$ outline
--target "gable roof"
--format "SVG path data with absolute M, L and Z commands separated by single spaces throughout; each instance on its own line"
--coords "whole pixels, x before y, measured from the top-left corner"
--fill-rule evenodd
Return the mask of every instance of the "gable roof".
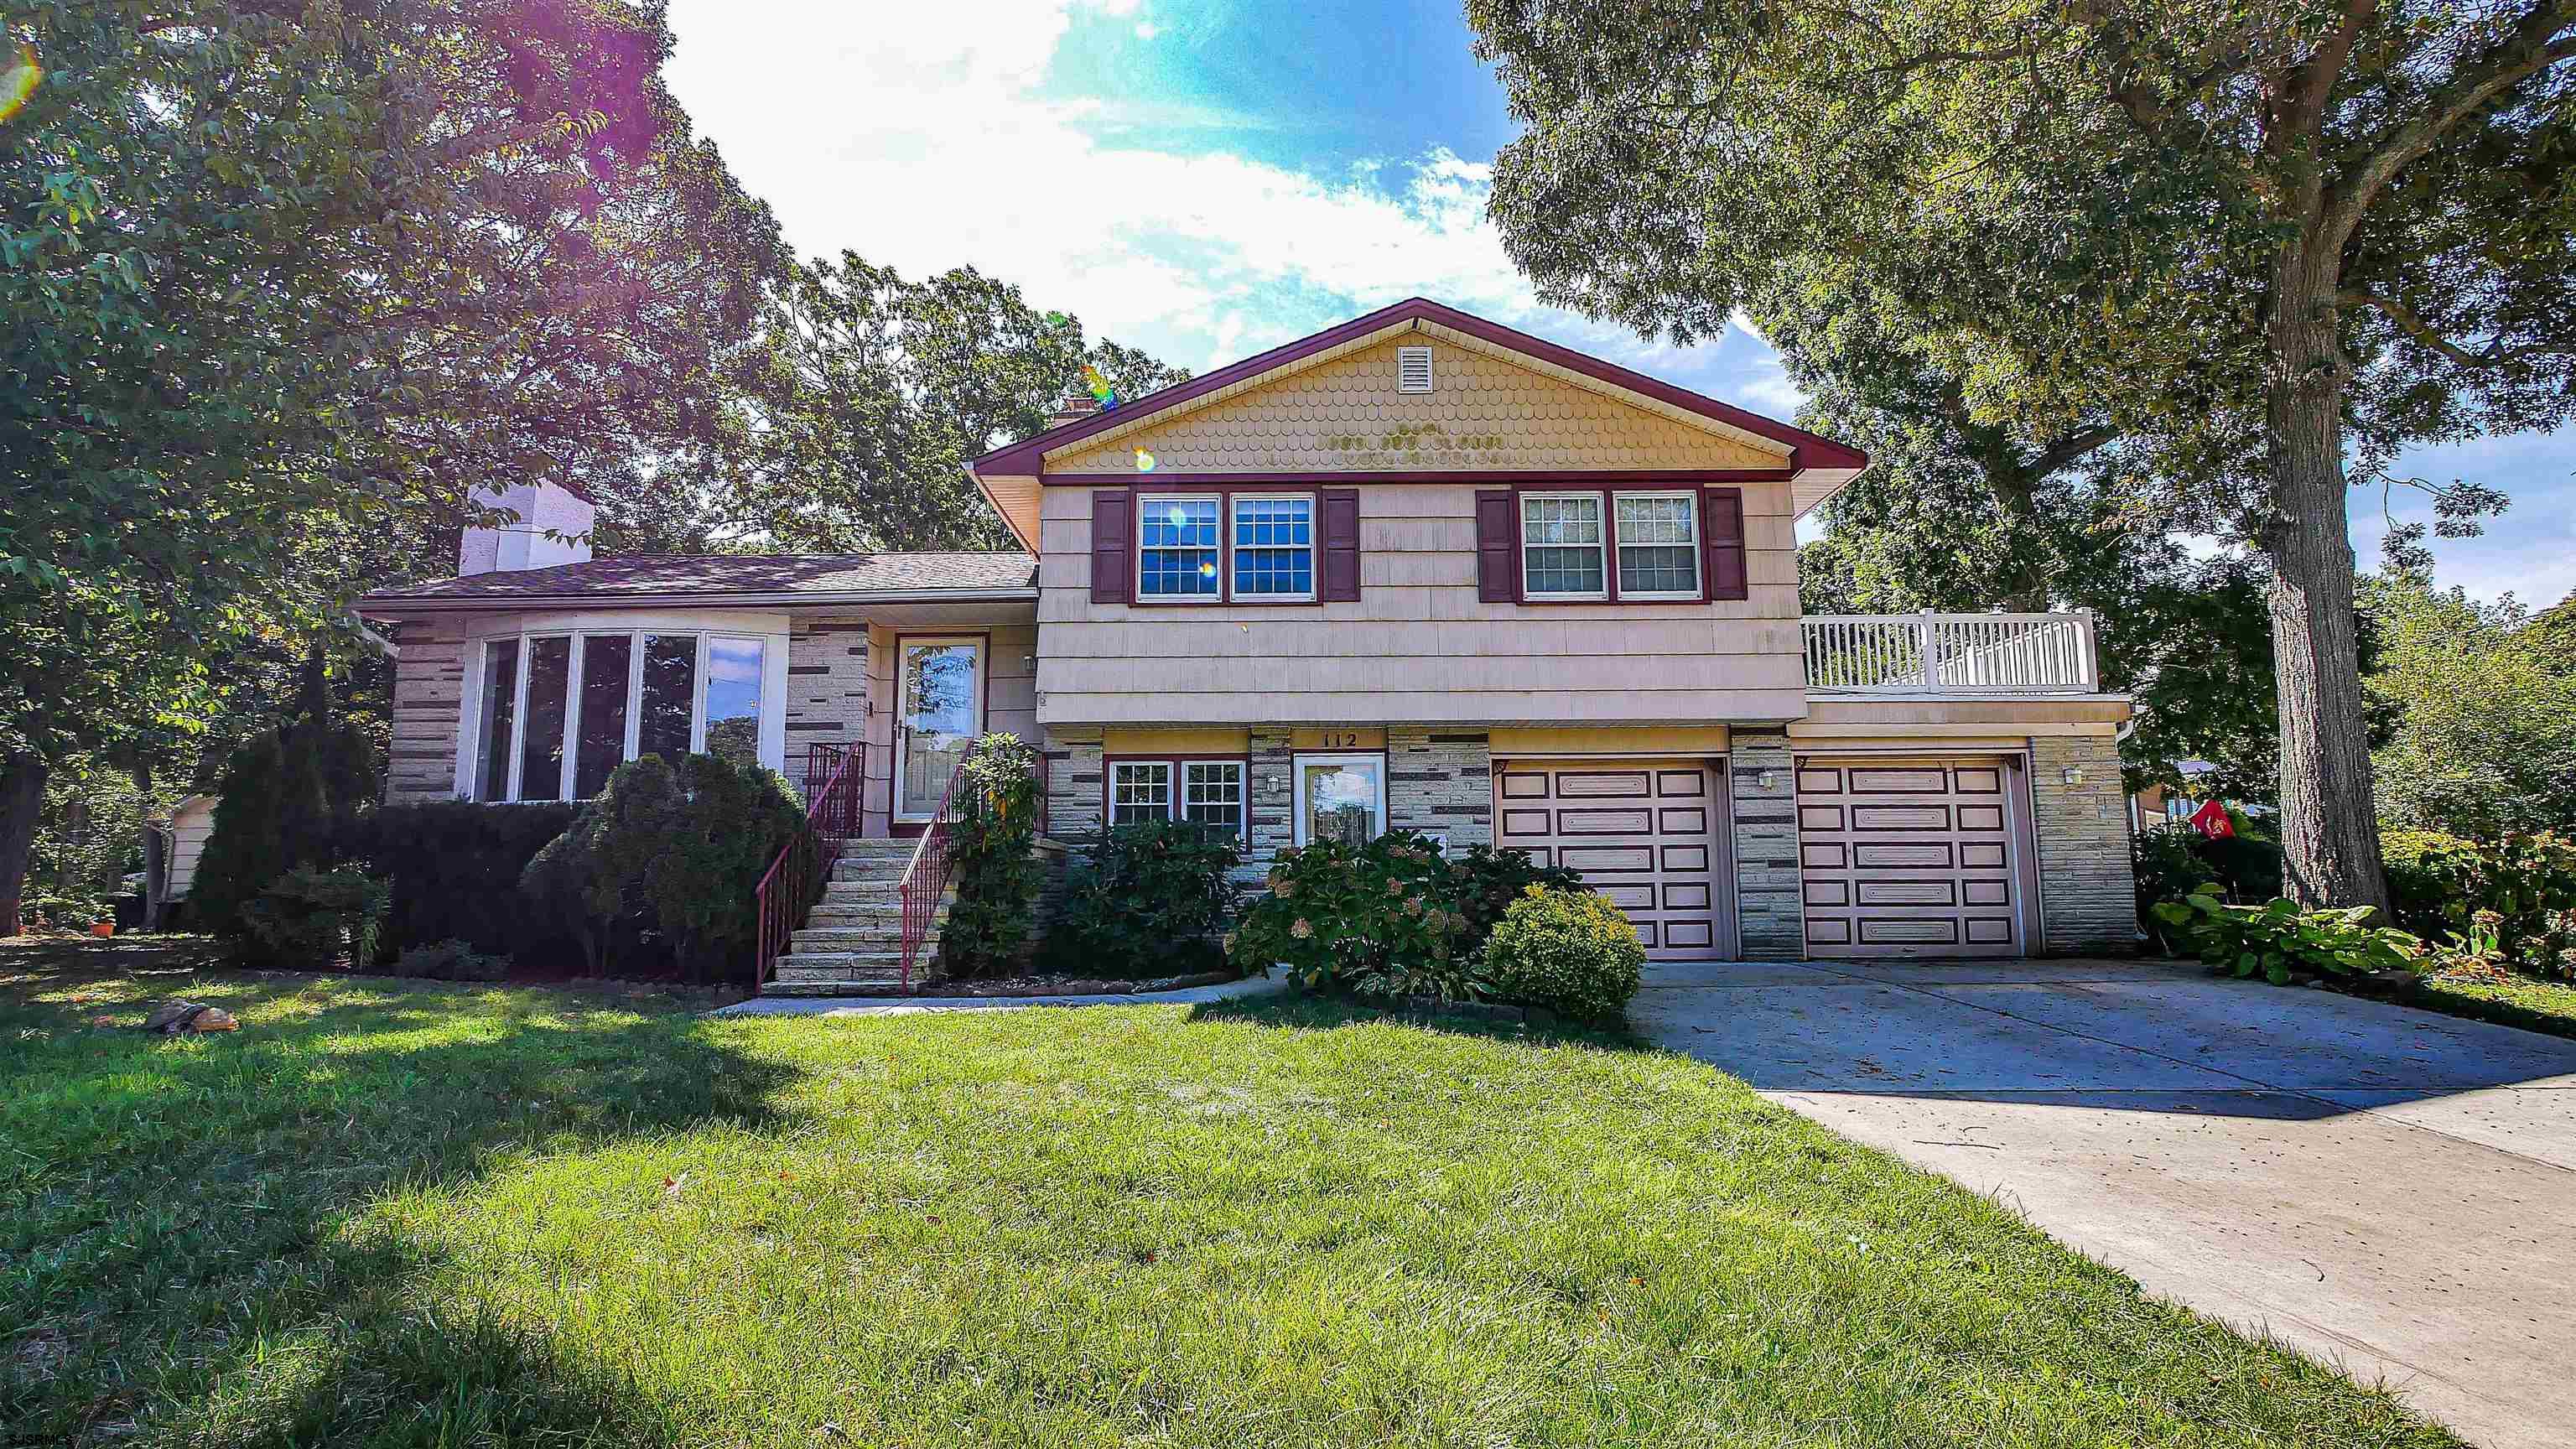
M 1736 434 L 1763 440 L 1787 450 L 1786 465 L 1794 472 L 1813 469 L 1855 475 L 1869 463 L 1865 453 L 1841 443 L 1418 296 L 1131 401 L 988 452 L 968 465 L 978 478 L 1043 476 L 1046 455 L 1110 430 L 1133 426 L 1145 419 L 1205 399 L 1320 354 L 1399 327 L 1446 329 L 1645 399 Z
M 885 602 L 950 598 L 1035 598 L 1035 557 L 1019 551 L 903 552 L 837 555 L 647 555 L 604 558 L 537 569 L 486 572 L 376 591 L 361 599 L 361 607 L 391 611 L 403 608 L 513 607 L 534 603 L 655 601 L 677 597 L 700 603 Z

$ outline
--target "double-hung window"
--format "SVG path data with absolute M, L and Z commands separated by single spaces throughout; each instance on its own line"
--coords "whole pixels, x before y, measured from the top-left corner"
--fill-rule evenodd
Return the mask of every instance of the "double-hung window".
M 1246 766 L 1240 759 L 1213 760 L 1114 760 L 1108 766 L 1108 816 L 1111 826 L 1152 818 L 1185 821 L 1242 835 L 1246 824 Z
M 1154 496 L 1141 500 L 1137 531 L 1138 599 L 1216 599 L 1221 595 L 1220 521 L 1221 503 L 1217 497 Z
M 1281 601 L 1310 601 L 1316 595 L 1315 501 L 1312 496 L 1241 496 L 1232 498 L 1231 590 L 1234 597 Z
M 1617 584 L 1621 598 L 1695 600 L 1701 594 L 1697 495 L 1689 493 L 1614 494 L 1617 549 Z
M 585 799 L 598 794 L 617 765 L 649 753 L 671 759 L 701 751 L 745 763 L 759 763 L 764 715 L 776 713 L 784 702 L 767 698 L 766 668 L 773 643 L 769 639 L 682 631 L 625 630 L 543 633 L 486 639 L 481 646 L 479 703 L 473 718 L 473 767 L 466 779 L 475 800 L 486 801 Z
M 1604 496 L 1596 493 L 1529 493 L 1521 497 L 1521 539 L 1524 592 L 1531 599 L 1606 599 L 1608 570 L 1603 514 Z

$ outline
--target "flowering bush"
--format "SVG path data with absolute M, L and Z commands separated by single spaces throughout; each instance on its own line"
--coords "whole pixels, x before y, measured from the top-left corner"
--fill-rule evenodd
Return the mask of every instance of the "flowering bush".
M 1494 992 L 1507 998 L 1593 1021 L 1617 1021 L 1641 983 L 1645 951 L 1633 924 L 1605 898 L 1586 890 L 1550 889 L 1533 883 L 1506 909 L 1485 950 L 1484 966 Z
M 1485 932 L 1498 910 L 1487 903 L 1491 887 L 1508 879 L 1513 890 L 1538 874 L 1525 860 L 1487 850 L 1459 860 L 1447 860 L 1434 840 L 1398 830 L 1356 847 L 1329 839 L 1281 852 L 1269 873 L 1267 894 L 1257 897 L 1226 942 L 1230 957 L 1249 971 L 1283 966 L 1294 980 L 1310 988 L 1333 986 L 1369 994 L 1458 998 L 1488 994 L 1475 968 Z

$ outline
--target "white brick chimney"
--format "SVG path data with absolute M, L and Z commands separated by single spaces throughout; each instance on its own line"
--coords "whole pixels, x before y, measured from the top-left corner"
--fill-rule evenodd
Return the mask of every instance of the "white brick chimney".
M 590 560 L 593 554 L 588 537 L 596 512 L 595 506 L 554 483 L 518 483 L 478 493 L 477 503 L 513 511 L 519 521 L 499 528 L 467 528 L 460 542 L 459 575 L 535 569 Z M 568 540 L 546 536 L 550 532 L 579 537 Z

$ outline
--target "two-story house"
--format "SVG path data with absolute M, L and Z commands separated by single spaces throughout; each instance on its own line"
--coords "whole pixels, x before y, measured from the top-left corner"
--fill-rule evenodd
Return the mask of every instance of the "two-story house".
M 469 573 L 367 600 L 399 632 L 394 797 L 579 798 L 621 760 L 657 748 L 735 747 L 782 768 L 814 741 L 860 746 L 866 834 L 900 836 L 932 822 L 965 742 L 1004 729 L 1043 744 L 1051 833 L 1075 841 L 1104 822 L 1169 815 L 1238 829 L 1255 867 L 1294 843 L 1401 828 L 1520 850 L 1575 868 L 1628 912 L 1656 957 L 2031 955 L 2129 950 L 2135 922 L 2116 740 L 2130 701 L 2099 692 L 2087 615 L 1800 617 L 1794 525 L 1868 464 L 1852 447 L 1418 298 L 1113 408 L 1082 413 L 974 461 L 972 475 L 1027 553 L 589 560 L 536 532 L 466 543 Z M 545 488 L 512 506 L 580 521 L 579 501 Z

